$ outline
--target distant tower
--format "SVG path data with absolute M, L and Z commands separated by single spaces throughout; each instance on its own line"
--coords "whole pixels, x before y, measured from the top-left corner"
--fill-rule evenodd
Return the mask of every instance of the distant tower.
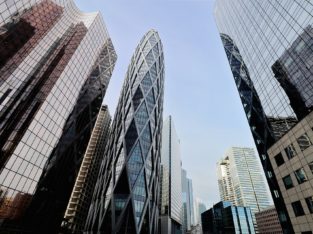
M 149 30 L 142 39 L 136 49 L 128 68 L 115 115 L 109 140 L 104 158 L 102 162 L 87 220 L 86 231 L 93 232 L 124 233 L 147 233 L 156 234 L 158 230 L 158 222 L 159 214 L 158 210 L 159 192 L 159 175 L 160 163 L 163 102 L 164 68 L 162 44 L 157 31 Z
M 191 225 L 195 225 L 194 214 L 194 202 L 193 195 L 192 180 L 188 178 L 187 179 L 187 174 L 186 170 L 182 169 L 182 192 L 183 212 L 182 216 L 183 222 L 183 233 L 191 230 Z
M 220 193 L 222 201 L 229 201 L 236 206 L 241 206 L 250 207 L 252 212 L 254 213 L 258 212 L 267 207 L 271 204 L 269 195 L 268 195 L 265 182 L 262 175 L 262 171 L 257 158 L 253 149 L 251 148 L 232 147 L 225 152 L 225 157 L 217 165 L 218 171 L 224 171 L 224 174 L 218 174 L 218 181 L 226 181 L 219 184 Z
M 198 225 L 196 224 L 201 224 L 201 214 L 207 210 L 206 205 L 198 198 L 196 198 L 195 201 L 195 212 L 196 220 L 195 224 Z
M 161 163 L 161 200 L 160 207 L 161 233 L 181 233 L 181 229 L 182 221 L 181 217 L 182 213 L 182 203 L 181 170 L 181 164 L 180 145 L 179 141 L 174 125 L 173 120 L 171 115 L 163 122 L 162 140 Z

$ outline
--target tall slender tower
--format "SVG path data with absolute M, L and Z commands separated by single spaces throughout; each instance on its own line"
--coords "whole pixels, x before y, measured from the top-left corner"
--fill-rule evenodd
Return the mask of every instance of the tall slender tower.
M 0 207 L 1 231 L 6 232 L 13 226 L 15 231 L 26 217 L 33 233 L 36 229 L 44 228 L 44 232 L 54 232 L 61 220 L 66 207 L 66 198 L 70 193 L 86 146 L 103 98 L 115 62 L 114 49 L 100 13 L 83 13 L 77 8 L 72 0 L 17 0 L 13 1 L 2 1 L 1 5 L 0 30 L 0 186 Z M 108 52 L 112 60 L 101 59 Z M 97 65 L 102 66 L 96 75 Z M 31 226 L 32 221 L 39 224 Z M 30 207 L 36 207 L 32 213 Z M 27 216 L 23 215 L 27 209 Z
M 191 226 L 195 225 L 195 221 L 194 204 L 193 192 L 192 181 L 191 179 L 187 178 L 187 174 L 186 170 L 182 169 L 182 194 L 183 210 L 182 214 L 183 226 L 183 233 L 184 233 L 191 230 Z
M 92 232 L 125 233 L 151 233 L 156 234 L 158 230 L 158 223 L 159 179 L 161 140 L 163 101 L 164 68 L 162 44 L 157 31 L 149 30 L 144 36 L 137 47 L 130 63 L 123 86 L 112 126 L 112 130 L 104 158 L 102 162 L 87 220 L 86 231 Z
M 311 233 L 313 229 L 313 221 L 312 217 L 313 209 L 313 165 L 312 151 L 313 145 L 313 120 L 312 106 L 313 88 L 313 32 L 312 28 L 313 20 L 312 14 L 313 4 L 309 1 L 295 1 L 291 0 L 279 1 L 264 0 L 260 1 L 238 0 L 217 0 L 215 11 L 216 20 L 220 34 L 231 69 L 250 127 L 270 189 L 284 233 Z
M 78 233 L 83 231 L 88 213 L 89 208 L 91 201 L 93 192 L 97 179 L 98 174 L 106 145 L 108 138 L 110 130 L 111 117 L 107 106 L 102 106 L 98 116 L 93 130 L 82 162 L 69 200 L 62 225 L 62 231 L 66 232 Z
M 162 139 L 161 164 L 161 198 L 160 207 L 161 233 L 181 233 L 181 229 L 182 221 L 181 217 L 182 213 L 182 203 L 181 170 L 181 165 L 180 144 L 171 115 L 163 122 Z

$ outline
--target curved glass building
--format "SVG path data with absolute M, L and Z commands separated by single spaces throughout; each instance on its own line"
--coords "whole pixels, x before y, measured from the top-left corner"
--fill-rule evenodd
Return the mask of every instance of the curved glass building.
M 142 39 L 136 49 L 128 69 L 115 115 L 112 125 L 111 134 L 101 166 L 86 224 L 85 230 L 90 232 L 127 233 L 157 233 L 158 225 L 159 176 L 162 122 L 163 102 L 164 68 L 162 43 L 156 31 L 150 30 Z

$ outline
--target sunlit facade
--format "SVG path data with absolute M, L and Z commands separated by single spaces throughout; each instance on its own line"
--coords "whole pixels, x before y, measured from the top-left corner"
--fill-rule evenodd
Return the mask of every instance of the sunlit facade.
M 161 181 L 160 207 L 161 233 L 181 233 L 182 217 L 182 207 L 181 164 L 180 144 L 175 128 L 172 116 L 167 117 L 163 122 L 162 139 L 161 162 Z
M 258 160 L 253 148 L 232 147 L 227 150 L 223 159 L 217 165 L 218 171 L 222 168 L 224 168 L 226 163 L 225 175 L 218 175 L 219 182 L 224 180 L 228 183 L 224 183 L 219 186 L 220 194 L 222 201 L 228 201 L 232 203 L 232 205 L 239 206 L 249 207 L 253 214 L 253 219 L 256 227 L 256 222 L 254 214 L 268 207 L 272 203 L 267 192 L 265 181 L 262 175 L 262 171 L 261 166 L 257 160 Z
M 49 170 L 51 160 L 58 147 L 70 120 L 79 115 L 75 110 L 79 110 L 79 101 L 88 88 L 90 74 L 105 44 L 111 42 L 100 13 L 82 13 L 71 0 L 32 0 L 16 0 L 14 1 L 0 1 L 0 95 L 0 147 L 1 151 L 0 168 L 1 199 L 0 214 L 2 230 L 20 222 L 25 211 L 34 200 L 34 192 L 43 191 L 44 187 L 38 188 L 39 183 Z M 99 95 L 100 105 L 111 74 L 107 71 L 106 77 L 99 81 L 102 91 Z M 66 181 L 71 178 L 75 182 L 75 175 L 68 177 L 59 175 L 62 181 Z M 34 219 L 38 216 L 28 213 L 27 218 Z M 99 110 L 96 104 L 94 108 L 95 115 Z M 55 220 L 49 220 L 51 225 L 55 225 Z M 49 194 L 48 198 L 53 199 L 53 195 Z M 50 207 L 49 212 L 54 210 Z
M 159 198 L 159 175 L 160 163 L 163 102 L 164 68 L 163 48 L 158 33 L 154 30 L 150 30 L 144 36 L 137 47 L 128 68 L 113 122 L 111 132 L 103 161 L 102 162 L 89 212 L 85 229 L 86 232 L 131 233 L 151 233 L 156 234 L 158 230 L 159 212 L 158 208 Z
M 265 181 L 263 178 L 261 166 L 260 166 L 256 155 L 253 148 L 232 147 L 227 150 L 223 159 L 217 164 L 217 168 L 224 167 L 224 164 L 227 164 L 226 175 L 228 183 L 221 185 L 222 189 L 220 191 L 221 199 L 226 199 L 222 201 L 230 201 L 233 205 L 250 207 L 253 212 L 257 212 L 269 206 L 271 203 L 270 197 L 267 193 Z M 218 180 L 220 180 L 219 175 L 218 176 Z
M 313 178 L 312 166 L 313 162 L 313 154 L 312 145 L 313 139 L 311 106 L 312 102 L 313 79 L 312 46 L 313 40 L 312 27 L 313 19 L 312 15 L 313 5 L 311 1 L 298 1 L 290 0 L 282 1 L 216 0 L 215 16 L 225 50 L 256 145 L 282 227 L 285 233 L 304 233 L 313 231 L 313 202 L 312 198 L 313 188 L 312 184 Z

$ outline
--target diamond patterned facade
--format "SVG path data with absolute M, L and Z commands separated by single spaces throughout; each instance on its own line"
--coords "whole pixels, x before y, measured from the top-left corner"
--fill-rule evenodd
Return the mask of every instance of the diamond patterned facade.
M 142 39 L 131 60 L 126 76 L 112 126 L 110 137 L 101 166 L 86 224 L 86 231 L 92 232 L 97 231 L 111 233 L 157 233 L 158 227 L 159 173 L 163 102 L 164 70 L 162 43 L 156 31 L 150 30 Z

